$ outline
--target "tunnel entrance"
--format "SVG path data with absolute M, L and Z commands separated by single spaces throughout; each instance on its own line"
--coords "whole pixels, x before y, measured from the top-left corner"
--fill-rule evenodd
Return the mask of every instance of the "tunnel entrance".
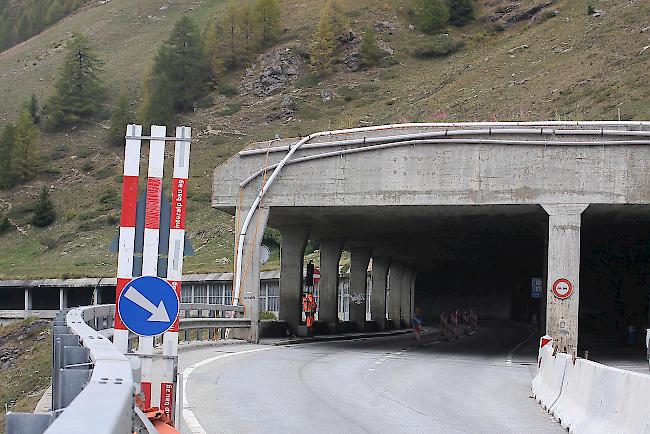
M 445 228 L 444 235 L 431 237 L 430 256 L 423 258 L 424 266 L 419 268 L 415 291 L 415 305 L 421 308 L 427 321 L 437 322 L 442 311 L 474 309 L 481 319 L 516 320 L 539 324 L 545 310 L 543 291 L 540 298 L 532 297 L 531 282 L 534 277 L 545 281 L 545 250 L 548 216 L 540 206 L 474 206 L 470 207 L 456 207 L 454 218 L 443 224 Z
M 579 326 L 579 346 L 583 349 L 589 349 L 595 345 L 626 346 L 645 346 L 645 331 L 649 323 L 650 269 L 650 205 L 590 205 L 582 215 Z M 635 336 L 629 333 L 629 327 L 633 327 L 636 332 Z

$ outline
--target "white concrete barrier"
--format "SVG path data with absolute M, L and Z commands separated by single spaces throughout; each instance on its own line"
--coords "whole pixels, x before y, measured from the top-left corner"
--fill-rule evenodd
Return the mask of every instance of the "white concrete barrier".
M 539 373 L 538 376 L 537 387 L 533 389 L 533 393 L 538 402 L 548 411 L 559 398 L 562 388 L 567 363 L 571 363 L 570 356 L 560 353 L 553 355 L 553 350 L 550 346 L 546 346 L 541 351 L 543 355 Z
M 573 363 L 571 356 L 559 353 L 553 356 L 552 349 L 542 348 L 540 352 L 541 364 L 538 375 L 533 379 L 532 387 L 535 398 L 560 421 L 563 427 L 568 429 L 570 433 L 609 434 L 650 434 L 650 376 L 605 366 L 588 360 L 578 359 Z M 558 386 L 558 377 L 562 379 Z

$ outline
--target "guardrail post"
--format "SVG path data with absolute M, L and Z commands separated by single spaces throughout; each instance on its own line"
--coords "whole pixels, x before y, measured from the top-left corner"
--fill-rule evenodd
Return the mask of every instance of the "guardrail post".
M 83 369 L 70 368 L 68 369 L 61 369 L 59 377 L 59 386 L 57 389 L 57 401 L 60 406 L 59 409 L 67 407 L 79 394 L 89 380 L 92 372 L 87 369 Z
M 54 419 L 54 412 L 40 413 L 15 413 L 9 412 L 6 416 L 5 422 L 6 434 L 41 434 L 45 432 Z

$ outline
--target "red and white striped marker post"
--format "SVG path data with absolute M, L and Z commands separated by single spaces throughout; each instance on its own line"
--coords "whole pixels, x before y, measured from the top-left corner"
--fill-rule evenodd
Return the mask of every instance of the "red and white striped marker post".
M 163 176 L 166 141 L 175 141 L 174 171 L 172 185 L 172 209 L 170 221 L 166 276 L 180 301 L 180 294 L 185 241 L 185 224 L 191 131 L 189 127 L 177 127 L 175 138 L 167 138 L 165 126 L 152 126 L 150 137 L 142 137 L 142 126 L 130 124 L 127 128 L 124 172 L 122 213 L 120 229 L 116 300 L 118 300 L 125 286 L 135 277 L 134 266 L 134 257 L 136 246 L 136 231 L 143 231 L 142 260 L 141 276 L 158 276 L 162 270 L 158 270 L 159 261 Z M 164 368 L 156 371 L 158 378 L 154 379 L 153 361 L 154 337 L 139 336 L 138 352 L 142 357 L 142 379 L 141 384 L 145 407 L 159 407 L 172 418 L 174 413 L 174 389 L 178 349 L 178 318 L 163 338 L 163 358 Z M 144 214 L 144 227 L 136 228 L 136 215 L 144 210 L 138 210 L 138 184 L 142 139 L 149 139 L 150 143 L 147 187 Z M 128 331 L 116 308 L 114 343 L 125 354 L 129 349 Z M 160 394 L 152 392 L 154 380 L 160 385 Z
M 175 288 L 177 297 L 180 299 L 185 236 L 185 227 L 187 192 L 189 172 L 189 164 L 191 129 L 187 127 L 177 127 L 176 135 L 175 150 L 173 175 L 171 195 L 171 217 L 169 239 L 167 281 Z M 163 355 L 167 357 L 160 392 L 160 409 L 172 419 L 174 414 L 174 397 L 175 361 L 178 354 L 178 318 L 171 329 L 163 335 Z
M 144 239 L 142 259 L 142 276 L 158 276 L 158 259 L 160 232 L 160 214 L 162 194 L 162 187 L 166 130 L 165 126 L 152 125 L 149 156 L 144 235 Z M 153 358 L 154 338 L 140 335 L 138 353 L 145 355 L 142 359 L 142 389 L 145 396 L 145 407 L 158 406 L 158 397 L 150 392 L 153 379 Z M 160 138 L 159 141 L 153 138 Z
M 116 300 L 118 300 L 124 287 L 133 279 L 133 265 L 135 238 L 136 215 L 140 161 L 141 139 L 126 139 L 123 179 L 122 205 L 119 235 L 119 249 L 117 271 Z M 116 303 L 114 334 L 113 343 L 121 352 L 128 353 L 128 340 L 129 332 L 123 324 Z M 126 137 L 141 137 L 142 129 L 141 125 L 127 125 Z

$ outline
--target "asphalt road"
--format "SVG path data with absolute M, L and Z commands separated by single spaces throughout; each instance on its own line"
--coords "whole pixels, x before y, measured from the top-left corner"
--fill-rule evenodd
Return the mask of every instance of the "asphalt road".
M 522 344 L 530 334 L 527 328 L 513 324 L 487 324 L 475 335 L 453 342 L 435 342 L 429 336 L 423 348 L 411 347 L 409 336 L 276 347 L 243 344 L 204 348 L 183 353 L 180 358 L 180 370 L 191 370 L 185 389 L 187 401 L 182 428 L 183 433 L 513 433 L 562 433 L 562 429 L 530 396 L 530 384 L 535 368 L 536 343 L 534 338 Z

